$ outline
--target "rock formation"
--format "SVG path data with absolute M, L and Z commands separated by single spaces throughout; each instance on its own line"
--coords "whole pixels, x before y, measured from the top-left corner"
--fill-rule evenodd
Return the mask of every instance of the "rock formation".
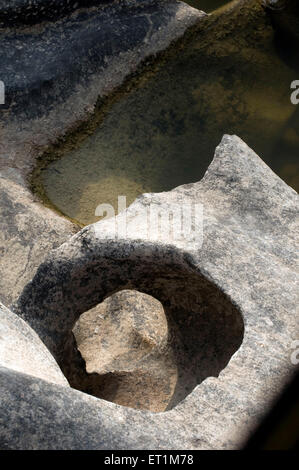
M 0 200 L 1 236 L 0 299 L 9 309 L 0 304 L 0 448 L 5 449 L 233 449 L 241 447 L 296 370 L 291 360 L 293 340 L 298 339 L 298 323 L 295 312 L 298 301 L 298 195 L 267 167 L 265 163 L 238 137 L 225 134 L 203 179 L 199 182 L 178 187 L 169 192 L 144 194 L 117 217 L 89 225 L 82 230 L 41 204 L 26 186 L 26 178 L 45 148 L 91 114 L 98 98 L 104 97 L 151 55 L 165 48 L 188 28 L 204 18 L 205 14 L 176 1 L 125 0 L 114 3 L 89 1 L 65 2 L 37 0 L 4 0 L 0 7 L 1 42 L 0 79 L 6 82 L 6 104 L 1 115 L 0 172 L 1 196 Z M 192 208 L 187 232 L 180 236 L 180 217 Z M 154 230 L 148 224 L 148 209 L 158 216 Z
M 225 136 L 216 151 L 214 159 L 205 176 L 200 182 L 179 187 L 168 193 L 146 194 L 137 199 L 127 210 L 127 232 L 124 238 L 115 240 L 114 219 L 105 220 L 85 228 L 47 256 L 31 282 L 25 287 L 14 310 L 35 330 L 71 379 L 77 375 L 74 369 L 80 362 L 67 363 L 73 348 L 72 331 L 79 317 L 119 290 L 134 289 L 160 299 L 169 325 L 175 325 L 174 337 L 170 343 L 178 370 L 176 386 L 168 412 L 162 413 L 136 410 L 93 397 L 71 388 L 44 381 L 7 368 L 1 368 L 1 414 L 3 421 L 0 433 L 0 441 L 5 448 L 128 449 L 136 448 L 179 449 L 225 449 L 238 448 L 269 409 L 272 401 L 292 375 L 291 344 L 298 334 L 298 323 L 294 314 L 297 298 L 296 244 L 298 235 L 298 195 L 272 172 L 258 156 L 237 137 Z M 163 208 L 191 201 L 204 206 L 203 235 L 195 229 L 195 237 L 179 241 L 171 239 L 167 231 L 161 233 L 159 238 L 150 239 L 136 214 L 151 204 Z M 183 341 L 184 352 L 191 358 L 188 369 L 180 362 L 182 355 L 176 353 L 179 340 Z M 20 395 L 20 388 L 30 390 L 25 397 Z M 22 431 L 15 436 L 22 422 Z M 122 212 L 116 219 L 124 217 Z M 51 433 L 47 432 L 51 422 Z

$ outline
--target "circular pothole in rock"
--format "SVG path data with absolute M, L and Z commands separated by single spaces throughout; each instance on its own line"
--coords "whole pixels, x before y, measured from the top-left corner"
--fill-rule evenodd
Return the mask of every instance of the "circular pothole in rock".
M 201 382 L 208 376 L 217 376 L 241 344 L 243 336 L 243 323 L 241 315 L 227 300 L 221 304 L 217 298 L 209 300 L 208 305 L 202 305 L 197 313 L 183 309 L 178 305 L 174 308 L 168 302 L 162 303 L 152 296 L 142 292 L 126 289 L 109 296 L 101 303 L 81 315 L 73 329 L 72 343 L 68 345 L 62 366 L 71 386 L 94 396 L 128 407 L 156 412 L 161 412 L 171 409 L 181 401 Z

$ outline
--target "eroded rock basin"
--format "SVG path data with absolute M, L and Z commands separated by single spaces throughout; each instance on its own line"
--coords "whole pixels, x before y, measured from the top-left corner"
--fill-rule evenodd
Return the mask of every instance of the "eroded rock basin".
M 71 386 L 92 395 L 129 407 L 159 412 L 171 409 L 183 400 L 199 384 L 208 377 L 213 376 L 217 377 L 241 345 L 244 332 L 244 327 L 241 313 L 215 285 L 200 275 L 188 271 L 187 266 L 168 263 L 164 266 L 156 262 L 154 250 L 150 259 L 143 262 L 143 266 L 129 267 L 127 275 L 131 277 L 131 281 L 118 292 L 113 294 L 112 286 L 120 282 L 111 272 L 106 282 L 110 279 L 112 283 L 109 288 L 95 289 L 95 295 L 106 299 L 90 309 L 90 299 L 81 298 L 79 309 L 84 311 L 74 326 L 70 319 L 66 320 L 67 313 L 65 310 L 62 331 L 55 335 L 55 344 L 50 344 L 48 338 L 44 340 L 56 358 Z M 92 275 L 87 284 L 91 284 L 97 279 Z M 55 329 L 56 321 L 51 319 Z M 126 268 L 121 276 L 126 276 Z
M 13 134 L 24 146 L 22 158 L 9 159 L 10 166 L 1 176 L 1 252 L 5 265 L 1 272 L 1 297 L 14 313 L 0 305 L 3 327 L 0 374 L 1 384 L 0 416 L 4 424 L 0 429 L 1 449 L 239 449 L 259 423 L 295 370 L 291 362 L 291 341 L 298 339 L 298 321 L 295 313 L 297 292 L 296 241 L 298 214 L 298 195 L 267 167 L 261 159 L 238 137 L 225 135 L 216 150 L 213 161 L 202 180 L 170 191 L 142 195 L 117 220 L 127 215 L 129 232 L 124 240 L 115 240 L 112 218 L 84 228 L 71 237 L 76 228 L 67 220 L 42 206 L 17 182 L 22 180 L 12 162 L 28 162 L 24 134 Z M 137 218 L 135 210 L 146 209 L 151 203 L 160 210 L 191 200 L 204 206 L 204 238 L 195 223 L 195 239 L 173 240 L 165 230 L 159 240 L 147 236 L 146 220 Z M 240 33 L 240 45 L 244 45 L 244 29 L 234 16 L 231 23 L 224 17 L 224 36 L 209 23 L 210 33 L 219 43 L 213 59 L 223 65 L 214 74 L 233 66 L 233 57 L 247 61 L 261 33 L 254 8 L 248 18 L 248 48 L 225 50 L 231 32 Z M 211 99 L 210 103 L 223 119 L 230 102 L 225 98 L 223 108 Z M 207 57 L 213 48 L 202 31 L 201 36 Z M 30 137 L 39 129 L 53 131 L 43 121 L 31 129 Z M 282 60 L 289 71 L 295 65 L 291 56 Z M 207 111 L 207 130 L 213 135 L 214 124 Z M 253 52 L 257 76 L 266 68 L 259 64 Z M 16 335 L 20 322 L 15 313 L 26 321 Z M 175 129 L 168 140 L 177 139 L 180 134 Z M 255 83 L 248 72 L 248 85 Z M 258 2 L 240 2 L 244 6 Z M 2 154 L 7 165 L 7 153 Z
M 65 147 L 68 152 L 59 160 L 54 154 L 49 158 L 55 160 L 42 171 L 37 186 L 47 200 L 62 213 L 84 225 L 99 220 L 95 213 L 98 204 L 111 204 L 117 214 L 119 194 L 126 196 L 128 205 L 141 193 L 166 191 L 184 183 L 197 181 L 202 177 L 212 158 L 214 149 L 224 133 L 235 133 L 243 139 L 263 158 L 265 162 L 293 188 L 298 189 L 299 109 L 290 102 L 290 84 L 296 77 L 296 64 L 289 62 L 291 44 L 281 44 L 279 32 L 268 14 L 260 7 L 255 10 L 252 6 L 251 14 L 243 15 L 239 12 L 224 16 L 205 31 L 198 30 L 179 50 L 168 56 L 166 61 L 155 74 L 143 80 L 140 86 L 125 94 L 108 107 L 100 123 L 94 129 L 92 123 L 80 136 L 80 145 L 69 141 Z
M 298 195 L 274 174 L 245 143 L 235 136 L 224 136 L 206 175 L 201 182 L 180 187 L 168 193 L 142 195 L 126 212 L 128 231 L 126 239 L 114 241 L 113 232 L 114 219 L 108 219 L 84 228 L 60 247 L 49 253 L 32 280 L 24 289 L 14 309 L 35 331 L 53 354 L 70 383 L 68 388 L 34 381 L 30 376 L 18 376 L 10 370 L 1 372 L 4 390 L 3 414 L 13 404 L 14 409 L 4 441 L 6 445 L 16 447 L 14 430 L 21 418 L 27 436 L 33 425 L 51 448 L 200 448 L 205 449 L 240 448 L 252 430 L 259 422 L 294 368 L 290 363 L 290 338 L 296 338 L 298 326 L 294 310 L 296 284 L 295 249 Z M 150 203 L 160 208 L 186 201 L 186 197 L 202 203 L 205 208 L 205 228 L 203 245 L 198 228 L 194 240 L 172 241 L 166 231 L 160 240 L 146 237 L 146 220 L 136 218 L 136 212 Z M 145 294 L 149 296 L 145 313 L 138 297 Z M 99 336 L 86 345 L 84 337 L 92 332 Z M 21 432 L 17 447 L 29 447 Z M 86 362 L 82 360 L 74 340 L 74 326 L 78 346 Z M 53 423 L 55 430 L 48 439 L 49 423 Z M 93 347 L 101 353 L 98 358 L 94 357 Z M 130 348 L 130 354 L 126 356 L 127 344 L 138 348 Z M 24 386 L 33 392 L 24 396 Z M 139 314 L 143 320 L 141 328 L 137 321 Z M 153 413 L 148 411 L 170 410 L 165 413 Z M 143 368 L 147 357 L 146 376 Z M 102 400 L 90 395 L 100 395 Z M 75 388 L 88 393 L 79 393 Z
M 71 348 L 65 354 L 69 359 L 62 359 L 67 376 L 74 387 L 93 395 L 125 406 L 159 412 L 172 408 L 185 398 L 196 386 L 209 376 L 217 376 L 241 344 L 243 336 L 243 321 L 241 315 L 217 289 L 208 283 L 191 276 L 185 281 L 183 273 L 168 272 L 173 284 L 171 288 L 167 286 L 167 277 L 156 280 L 154 289 L 146 288 L 151 293 L 159 292 L 159 296 L 164 300 L 163 304 L 153 297 L 135 290 L 123 290 L 107 298 L 103 303 L 81 315 L 73 330 L 78 348 L 86 364 L 86 374 L 83 363 L 76 356 L 77 352 Z M 183 300 L 182 291 L 186 292 L 188 282 L 189 300 Z M 169 292 L 173 294 L 175 287 L 179 290 L 176 298 L 170 297 Z

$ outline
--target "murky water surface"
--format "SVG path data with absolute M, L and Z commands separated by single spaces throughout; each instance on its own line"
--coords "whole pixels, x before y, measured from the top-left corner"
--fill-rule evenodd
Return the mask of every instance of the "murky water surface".
M 93 214 L 100 203 L 110 203 L 117 209 L 117 195 L 126 195 L 128 204 L 143 192 L 167 191 L 181 184 L 198 181 L 202 178 L 224 133 L 237 134 L 260 155 L 263 160 L 291 186 L 298 190 L 299 108 L 290 102 L 290 83 L 299 78 L 299 69 L 289 48 L 281 43 L 279 34 L 275 34 L 273 23 L 263 14 L 253 14 L 246 17 L 232 18 L 211 27 L 209 32 L 199 32 L 146 82 L 112 105 L 106 117 L 93 134 L 84 140 L 80 147 L 48 165 L 40 174 L 47 197 L 61 212 L 83 224 L 87 224 L 100 219 Z M 204 10 L 208 4 L 220 5 L 227 2 L 194 1 Z

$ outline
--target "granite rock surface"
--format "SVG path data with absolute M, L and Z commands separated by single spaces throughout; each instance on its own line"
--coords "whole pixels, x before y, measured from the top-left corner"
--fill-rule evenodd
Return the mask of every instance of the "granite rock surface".
M 125 212 L 114 218 L 91 225 L 71 236 L 79 228 L 40 205 L 26 186 L 26 179 L 44 148 L 92 115 L 97 100 L 112 91 L 148 57 L 162 50 L 204 17 L 203 13 L 172 0 L 62 2 L 38 0 L 4 0 L 0 7 L 0 79 L 5 82 L 6 104 L 1 110 L 0 135 L 1 233 L 0 300 L 16 312 L 8 311 L 1 303 L 0 376 L 0 448 L 7 449 L 233 449 L 241 447 L 296 370 L 291 360 L 293 341 L 298 339 L 298 195 L 270 170 L 254 152 L 236 136 L 225 135 L 206 174 L 200 182 L 181 186 L 167 193 L 141 195 Z M 99 336 L 85 343 L 84 328 L 94 328 L 98 311 L 108 315 L 100 320 Z M 184 236 L 179 236 L 177 214 L 187 214 L 192 207 L 191 224 Z M 129 354 L 116 355 L 126 345 L 121 332 L 134 332 Z M 148 224 L 150 209 L 156 216 L 173 224 Z M 105 331 L 113 329 L 120 342 L 105 339 Z M 148 319 L 140 330 L 134 321 L 143 315 Z M 102 337 L 105 353 L 97 357 L 96 350 Z M 159 316 L 154 337 L 151 333 L 156 312 Z M 151 302 L 143 311 L 141 297 Z M 102 359 L 90 366 L 89 359 Z
M 94 308 L 86 312 L 80 317 L 73 330 L 77 347 L 86 363 L 86 370 L 88 374 L 98 374 L 98 381 L 94 375 L 93 387 L 87 391 L 98 397 L 110 399 L 113 395 L 113 402 L 126 406 L 136 407 L 153 411 L 164 411 L 174 391 L 177 380 L 177 371 L 176 362 L 171 350 L 168 346 L 168 340 L 170 333 L 164 310 L 160 302 L 151 296 L 132 290 L 123 290 L 109 297 L 105 301 Z
M 18 297 L 23 288 L 32 278 L 37 268 L 46 255 L 47 251 L 57 247 L 65 241 L 76 231 L 74 225 L 65 219 L 58 216 L 52 211 L 42 206 L 23 185 L 6 177 L 1 177 L 0 171 L 0 252 L 1 256 L 0 265 L 0 300 L 9 307 Z
M 24 400 L 19 399 L 19 384 L 25 380 L 24 375 L 2 368 L 3 413 L 14 405 L 14 410 L 1 432 L 1 444 L 7 448 L 86 448 L 231 449 L 240 447 L 265 414 L 296 369 L 291 361 L 292 343 L 298 336 L 298 319 L 295 314 L 298 301 L 298 195 L 270 170 L 262 160 L 238 137 L 226 135 L 216 150 L 214 159 L 205 176 L 200 182 L 179 187 L 168 193 L 145 194 L 115 219 L 108 219 L 85 228 L 57 249 L 51 252 L 39 267 L 34 278 L 24 289 L 15 307 L 19 315 L 35 330 L 63 368 L 68 357 L 66 347 L 71 344 L 72 329 L 82 314 L 95 307 L 108 297 L 123 289 L 138 290 L 161 301 L 169 325 L 176 324 L 175 337 L 183 337 L 185 353 L 190 355 L 189 369 L 183 368 L 176 353 L 176 341 L 170 342 L 178 368 L 177 385 L 169 411 L 162 413 L 136 410 L 110 403 L 75 390 L 48 384 L 26 376 L 26 385 L 31 390 Z M 148 233 L 144 217 L 138 218 L 138 213 L 150 206 L 163 209 L 191 202 L 203 205 L 203 220 L 193 220 L 194 236 L 177 240 L 172 238 L 167 228 L 160 231 L 158 238 Z M 115 221 L 121 222 L 125 215 L 127 220 L 126 234 L 115 239 Z M 25 434 L 12 440 L 19 426 L 20 417 Z M 51 419 L 52 436 L 44 431 Z M 190 385 L 186 394 L 182 392 L 182 382 Z M 27 406 L 37 411 L 28 417 L 26 413 Z M 33 427 L 36 432 L 31 438 L 26 431 Z
M 4 305 L 0 303 L 0 361 L 1 367 L 3 367 L 51 382 L 61 385 L 68 386 L 68 383 L 54 359 L 45 346 L 41 341 L 36 333 L 20 318 L 7 309 Z

